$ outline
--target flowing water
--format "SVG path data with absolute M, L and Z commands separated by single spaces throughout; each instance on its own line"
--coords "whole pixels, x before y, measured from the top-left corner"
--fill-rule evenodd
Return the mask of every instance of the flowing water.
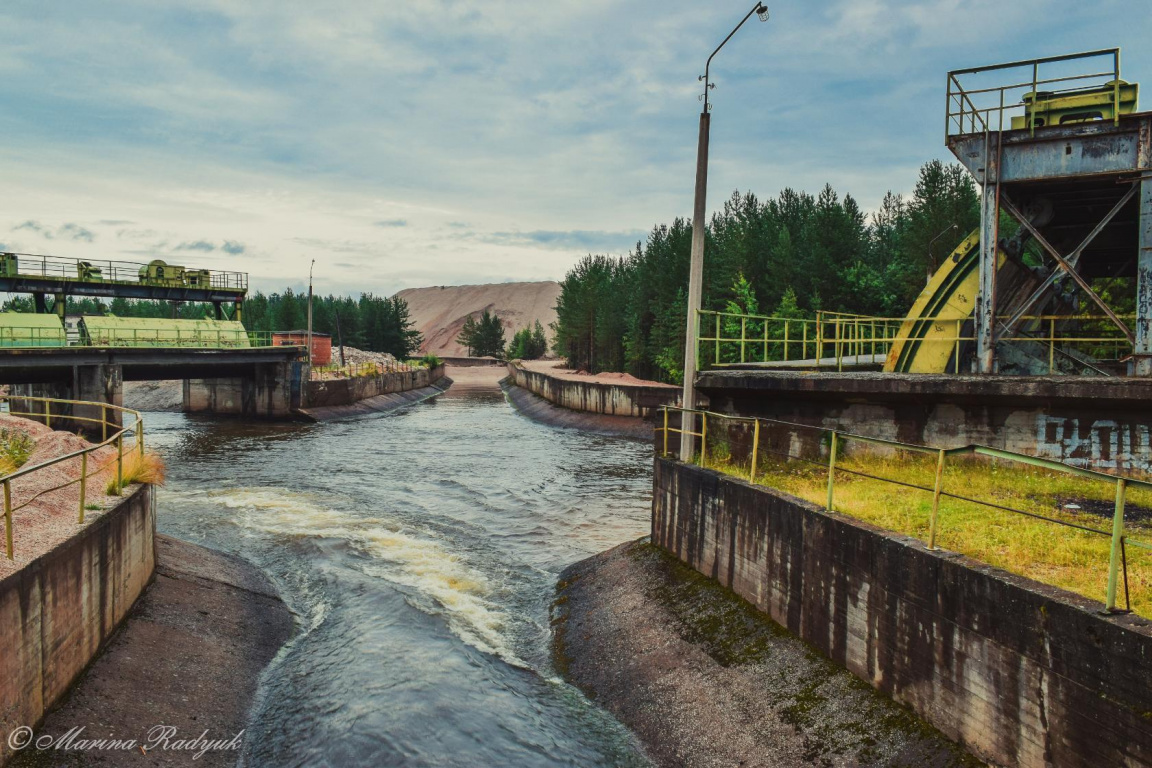
M 518 416 L 498 393 L 439 398 L 392 414 L 324 424 L 245 424 L 166 414 L 147 415 L 148 438 L 169 464 L 169 482 L 160 494 L 159 531 L 240 555 L 268 573 L 297 617 L 297 634 L 267 672 L 246 741 L 246 766 L 386 765 L 535 766 L 645 765 L 630 732 L 557 677 L 550 660 L 549 609 L 559 571 L 577 560 L 648 532 L 651 450 L 640 443 L 547 427 Z

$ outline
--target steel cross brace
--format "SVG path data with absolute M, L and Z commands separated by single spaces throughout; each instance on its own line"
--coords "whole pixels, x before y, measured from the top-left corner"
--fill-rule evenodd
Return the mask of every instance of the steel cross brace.
M 1075 268 L 1082 253 L 1095 238 L 1133 197 L 1139 188 L 1139 183 L 1132 185 L 1130 189 L 1087 236 L 1081 244 L 1066 257 L 1069 266 Z M 1044 294 L 1058 278 L 1060 270 L 1054 270 L 1045 281 L 1028 299 L 1006 323 L 1002 324 L 1001 336 L 1008 334 L 1019 321 Z
M 1001 196 L 1001 205 L 1011 215 L 1019 221 L 1021 225 L 1027 229 L 1037 241 L 1054 259 L 1057 263 L 1100 308 L 1125 335 L 1129 342 L 1135 344 L 1135 338 L 1132 332 L 1107 304 L 1094 292 L 1084 279 L 1066 259 L 1061 255 L 1055 249 L 1019 210 L 1005 196 Z

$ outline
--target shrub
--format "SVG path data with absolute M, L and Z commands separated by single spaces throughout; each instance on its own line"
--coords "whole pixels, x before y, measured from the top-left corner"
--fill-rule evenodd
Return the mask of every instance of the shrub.
M 34 442 L 28 434 L 14 429 L 0 429 L 0 474 L 9 474 L 22 466 L 28 459 L 34 447 Z
M 146 452 L 143 456 L 137 451 L 133 451 L 124 457 L 122 477 L 122 482 L 118 483 L 115 471 L 115 464 L 112 465 L 112 475 L 109 479 L 106 488 L 107 495 L 120 496 L 123 488 L 134 483 L 145 483 L 159 485 L 163 485 L 165 481 L 165 466 L 162 459 L 156 454 Z

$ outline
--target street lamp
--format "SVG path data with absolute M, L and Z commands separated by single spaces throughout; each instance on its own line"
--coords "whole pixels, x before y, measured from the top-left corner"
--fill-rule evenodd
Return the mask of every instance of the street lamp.
M 930 267 L 927 274 L 927 282 L 930 282 L 933 274 L 937 267 L 936 260 L 933 254 L 933 247 L 939 239 L 953 231 L 958 229 L 958 224 L 953 223 L 941 232 L 931 240 L 928 249 Z
M 313 324 L 313 270 L 316 259 L 312 259 L 310 266 L 307 311 L 307 333 L 306 337 L 307 351 L 307 359 L 310 368 L 312 364 L 312 346 Z
M 710 79 L 710 64 L 715 56 L 754 13 L 763 21 L 769 20 L 768 9 L 758 1 L 753 8 L 711 54 L 707 61 L 705 74 L 699 78 L 704 84 L 704 91 L 701 97 L 704 105 L 700 116 L 699 133 L 688 300 L 682 407 L 686 409 L 694 408 L 696 403 L 695 382 L 697 363 L 698 312 L 701 306 L 702 288 L 702 275 L 704 251 L 709 131 L 710 123 L 710 91 L 714 86 Z M 695 415 L 684 413 L 682 417 L 680 459 L 686 462 L 692 459 Z

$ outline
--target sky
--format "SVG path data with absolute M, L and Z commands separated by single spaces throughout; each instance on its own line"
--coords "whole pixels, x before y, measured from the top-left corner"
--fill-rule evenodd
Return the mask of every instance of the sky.
M 409 287 L 557 279 L 587 252 L 625 254 L 654 226 L 691 213 L 702 72 L 709 53 L 751 7 L 750 2 L 666 0 L 658 4 L 607 0 L 549 3 L 514 0 L 176 0 L 131 2 L 14 0 L 0 5 L 0 250 L 141 262 L 157 258 L 181 265 L 249 272 L 252 286 L 266 291 L 305 287 L 313 258 L 316 289 L 323 293 L 391 293 Z M 1152 17 L 1142 0 L 962 0 L 788 2 L 770 2 L 767 24 L 753 17 L 714 60 L 709 209 L 714 211 L 737 189 L 768 197 L 786 187 L 817 192 L 828 182 L 872 211 L 888 190 L 908 194 L 923 161 L 952 158 L 943 145 L 945 74 L 952 69 L 1101 48 L 1122 47 L 1124 79 L 1152 83 Z

